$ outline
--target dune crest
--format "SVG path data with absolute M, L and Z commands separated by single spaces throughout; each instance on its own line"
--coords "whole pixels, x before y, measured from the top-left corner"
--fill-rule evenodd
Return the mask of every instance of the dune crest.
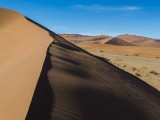
M 25 17 L 22 15 L 14 11 L 9 10 L 4 8 L 0 8 L 0 21 L 1 27 L 0 28 L 0 32 L 3 32 L 5 28 L 9 28 L 7 27 L 11 28 L 12 26 L 12 28 L 20 24 L 21 24 L 22 21 L 25 21 Z
M 46 54 L 47 49 L 49 45 L 49 44 L 54 40 L 50 37 L 48 32 L 42 29 L 25 19 L 25 17 L 18 13 L 10 10 L 1 8 L 0 11 L 0 55 L 1 53 L 0 60 L 0 67 L 1 65 L 0 74 L 0 119 L 3 120 L 24 120 L 34 91 L 38 79 L 41 71 L 42 67 Z

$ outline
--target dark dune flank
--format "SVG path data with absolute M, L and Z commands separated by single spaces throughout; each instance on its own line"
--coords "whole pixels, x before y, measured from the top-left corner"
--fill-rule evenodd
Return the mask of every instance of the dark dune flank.
M 49 30 L 51 36 L 53 37 L 54 41 L 50 46 L 48 50 L 41 74 L 27 115 L 26 120 L 160 120 L 160 96 L 159 91 L 150 86 L 139 79 L 117 68 L 106 61 L 102 58 L 99 58 L 90 54 L 78 47 L 68 42 L 64 39 Z

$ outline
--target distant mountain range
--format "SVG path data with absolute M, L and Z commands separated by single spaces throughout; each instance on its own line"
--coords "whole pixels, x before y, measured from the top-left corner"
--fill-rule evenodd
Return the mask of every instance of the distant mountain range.
M 83 35 L 75 34 L 58 34 L 61 36 L 71 42 L 77 44 L 90 44 L 88 43 L 95 44 L 110 44 L 114 45 L 129 46 L 143 46 L 156 47 L 160 47 L 160 40 L 151 38 L 144 37 L 142 36 L 130 35 L 126 34 L 115 37 L 108 36 L 104 35 L 94 36 Z

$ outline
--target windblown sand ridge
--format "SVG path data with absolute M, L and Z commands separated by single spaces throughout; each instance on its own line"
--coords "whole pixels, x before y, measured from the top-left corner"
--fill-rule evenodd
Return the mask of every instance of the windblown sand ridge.
M 22 15 L 13 11 L 1 8 L 0 11 L 0 52 L 1 50 L 0 63 L 1 68 L 0 71 L 0 119 L 3 120 L 24 120 L 26 115 L 36 84 L 40 74 L 45 57 L 47 49 L 49 45 L 53 39 L 50 37 L 48 32 L 40 28 L 26 20 Z

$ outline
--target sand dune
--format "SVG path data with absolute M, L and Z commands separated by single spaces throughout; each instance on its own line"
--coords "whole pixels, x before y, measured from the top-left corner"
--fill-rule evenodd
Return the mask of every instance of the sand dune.
M 5 120 L 83 120 L 160 120 L 160 93 L 155 89 L 141 80 L 123 71 L 104 60 L 103 58 L 97 57 L 74 45 L 46 28 L 27 18 L 27 19 L 15 12 L 1 8 L 0 11 L 6 11 L 5 14 L 0 15 L 7 19 L 12 14 L 19 16 L 15 22 L 4 23 L 4 29 L 1 28 L 0 45 L 0 50 L 3 51 L 0 60 L 1 69 L 0 74 L 0 98 L 0 119 Z M 54 38 L 54 42 L 49 47 L 49 45 Z M 32 102 L 31 100 L 32 94 L 33 95 Z M 5 22 L 5 18 L 4 20 L 1 22 Z
M 125 41 L 119 38 L 116 38 L 116 37 L 106 42 L 105 44 L 110 44 L 114 45 L 127 46 L 135 46 L 133 44 Z
M 40 28 L 26 20 L 22 15 L 13 11 L 1 8 L 0 11 L 0 56 L 0 67 L 1 65 L 0 74 L 0 119 L 3 120 L 24 120 L 29 107 L 30 102 L 36 85 L 38 79 L 40 74 L 45 57 L 47 49 L 49 45 L 53 39 L 50 37 L 48 32 Z
M 124 46 L 122 45 L 133 46 L 131 45 L 140 46 L 156 47 L 160 47 L 160 43 L 159 42 L 160 40 L 151 38 L 143 37 L 144 36 L 130 35 L 126 34 L 117 36 L 118 37 L 114 37 L 103 35 L 91 36 L 75 34 L 60 34 L 60 36 L 71 42 L 75 44 L 102 44 L 106 43 L 115 45 L 119 45 Z
M 150 86 L 139 79 L 113 66 L 109 63 L 93 56 L 81 50 L 77 47 L 70 44 L 66 45 L 66 42 L 60 37 L 55 39 L 60 42 L 55 42 L 50 46 L 48 55 L 45 62 L 44 67 L 31 104 L 26 120 L 36 119 L 49 120 L 160 120 L 159 112 L 160 102 L 159 103 L 160 96 L 159 92 Z
M 131 35 L 125 34 L 127 35 L 121 35 L 116 37 L 118 38 L 125 41 L 135 45 L 142 46 L 158 47 L 160 47 L 160 43 L 158 42 L 154 39 L 141 36 Z
M 113 38 L 110 36 L 103 35 L 93 36 L 84 35 L 74 34 L 59 34 L 60 36 L 69 41 L 75 44 L 89 44 L 87 43 L 92 44 L 90 43 L 99 44 L 103 44 Z

